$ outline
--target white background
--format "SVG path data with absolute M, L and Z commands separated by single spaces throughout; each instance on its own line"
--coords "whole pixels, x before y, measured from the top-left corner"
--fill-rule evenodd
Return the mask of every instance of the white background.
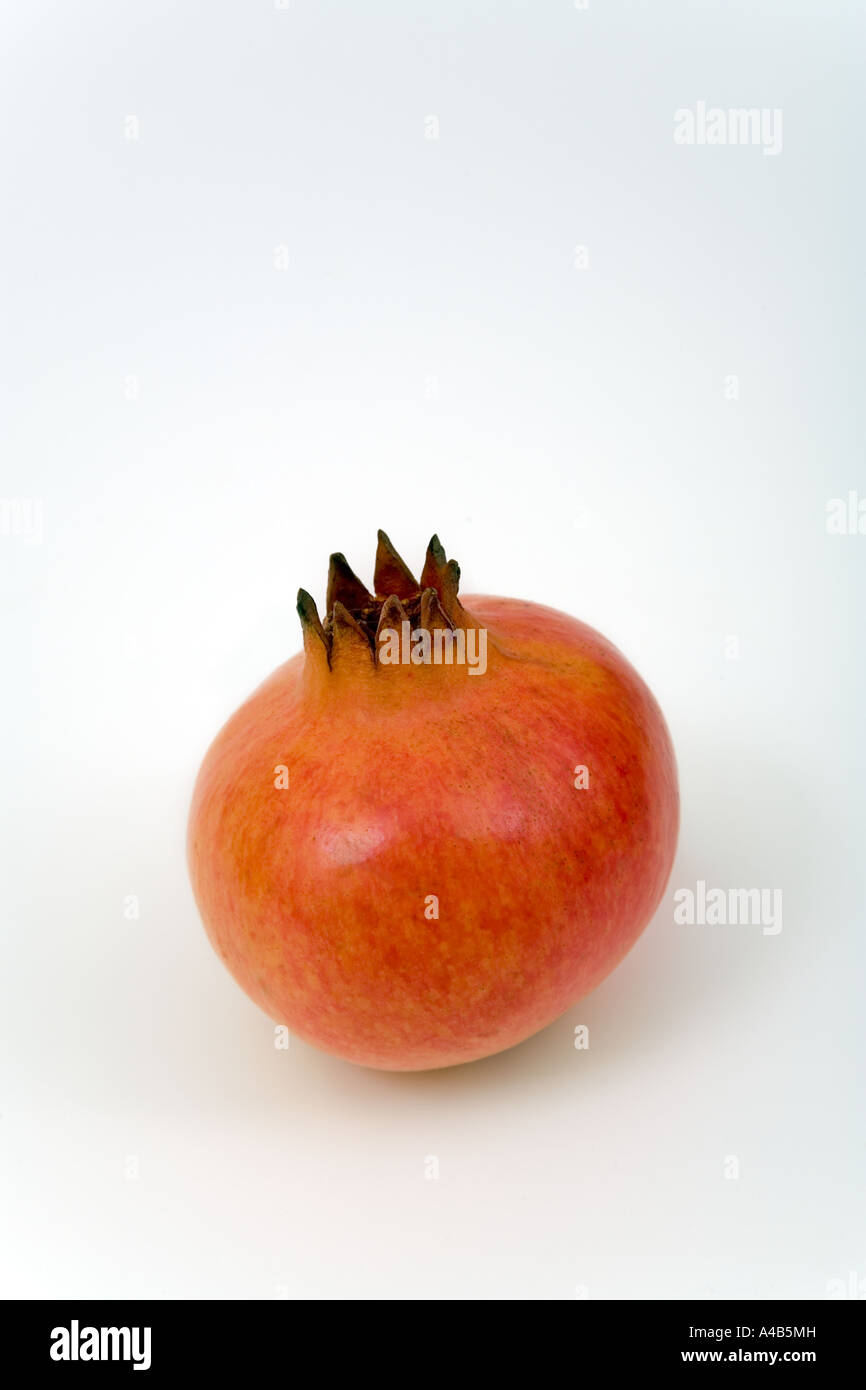
M 443 0 L 350 6 L 324 0 L 51 4 L 3 5 L 0 285 L 3 308 L 1 497 L 35 502 L 42 530 L 29 538 L 9 508 L 0 542 L 3 618 L 2 1286 L 5 1296 L 468 1298 L 823 1296 L 866 1276 L 862 1172 L 865 1119 L 854 1088 L 863 1053 L 864 536 L 826 533 L 827 501 L 865 487 L 862 406 L 862 5 L 837 3 L 524 3 Z M 355 1068 L 294 1041 L 287 1054 L 209 949 L 185 877 L 185 819 L 196 768 L 215 730 L 260 680 L 300 646 L 294 594 L 302 584 L 322 602 L 328 553 L 337 548 L 370 581 L 377 525 L 416 566 L 434 529 L 463 567 L 464 590 L 511 594 L 566 608 L 611 636 L 653 687 L 672 728 L 682 776 L 683 828 L 669 893 L 636 949 L 600 989 L 537 1038 L 492 1060 L 443 1072 L 395 1076 Z M 783 151 L 675 145 L 674 111 L 698 103 L 783 109 Z M 696 884 L 783 890 L 784 930 L 675 925 L 672 892 Z M 590 1051 L 574 1050 L 575 1025 L 590 1026 Z

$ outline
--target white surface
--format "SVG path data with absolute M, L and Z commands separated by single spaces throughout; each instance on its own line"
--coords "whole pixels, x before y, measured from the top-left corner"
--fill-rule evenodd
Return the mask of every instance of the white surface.
M 862 1183 L 864 1120 L 854 1089 L 863 1050 L 864 537 L 826 534 L 826 500 L 865 486 L 859 350 L 862 327 L 862 8 L 849 4 L 639 5 L 398 4 L 86 3 L 5 7 L 2 105 L 2 496 L 42 500 L 43 539 L 0 536 L 4 631 L 2 1222 L 3 1295 L 516 1298 L 827 1295 L 833 1279 L 866 1278 Z M 414 566 L 434 528 L 463 567 L 465 590 L 516 594 L 571 610 L 616 640 L 655 690 L 672 728 L 681 770 L 684 827 L 669 894 L 637 948 L 597 992 L 524 1047 L 468 1068 L 411 1077 L 364 1072 L 295 1042 L 287 1054 L 211 952 L 195 913 L 183 860 L 187 803 L 201 753 L 227 715 L 300 641 L 293 600 L 301 583 L 322 601 L 328 552 L 341 548 L 367 580 L 380 524 Z M 675 146 L 673 112 L 699 102 L 783 109 L 783 151 Z M 784 930 L 675 926 L 672 891 L 701 879 L 715 886 L 781 888 Z M 576 1024 L 590 1025 L 590 1051 L 573 1049 Z M 140 919 L 124 918 L 126 895 L 139 897 Z

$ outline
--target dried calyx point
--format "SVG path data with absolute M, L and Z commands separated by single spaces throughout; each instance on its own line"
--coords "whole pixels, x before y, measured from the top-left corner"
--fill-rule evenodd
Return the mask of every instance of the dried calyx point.
M 299 590 L 297 606 L 308 651 L 324 648 L 330 665 L 343 654 L 360 653 L 369 655 L 376 661 L 379 633 L 386 628 L 399 629 L 401 622 L 408 620 L 413 629 L 455 628 L 466 626 L 467 616 L 458 599 L 460 571 L 455 560 L 448 561 L 437 535 L 433 536 L 428 546 L 420 581 L 415 578 L 384 532 L 379 530 L 372 594 L 354 573 L 342 552 L 330 556 L 325 617 L 321 622 L 315 602 L 305 590 Z

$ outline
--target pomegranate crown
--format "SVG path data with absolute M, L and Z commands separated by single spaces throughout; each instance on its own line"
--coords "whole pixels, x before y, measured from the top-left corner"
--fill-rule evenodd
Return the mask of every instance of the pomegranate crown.
M 448 559 L 437 535 L 429 541 L 420 581 L 416 580 L 384 531 L 379 530 L 374 573 L 374 593 L 370 593 L 340 552 L 330 555 L 325 619 L 321 622 L 315 601 L 307 591 L 299 589 L 297 606 L 307 650 L 326 653 L 329 667 L 344 654 L 366 654 L 376 663 L 379 636 L 386 628 L 399 630 L 402 623 L 408 620 L 413 629 L 464 628 L 473 624 L 457 598 L 460 574 L 458 562 Z

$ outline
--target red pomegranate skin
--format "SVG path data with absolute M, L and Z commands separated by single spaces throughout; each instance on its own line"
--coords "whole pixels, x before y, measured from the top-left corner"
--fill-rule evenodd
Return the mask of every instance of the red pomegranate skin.
M 352 588 L 357 621 L 339 603 L 325 637 L 317 617 L 305 623 L 305 651 L 278 668 L 225 725 L 206 755 L 194 792 L 187 850 L 195 896 L 210 939 L 237 982 L 272 1019 L 311 1044 L 358 1064 L 392 1070 L 430 1069 L 468 1062 L 513 1046 L 549 1024 L 602 981 L 631 947 L 659 905 L 672 865 L 678 829 L 677 777 L 671 740 L 659 706 L 640 677 L 613 645 L 588 626 L 554 609 L 512 599 L 478 595 L 458 601 L 429 555 L 421 583 L 435 589 L 450 622 L 488 631 L 488 670 L 473 678 L 465 666 L 382 666 L 364 648 L 362 602 Z M 377 564 L 377 597 L 368 596 L 374 617 L 382 605 Z M 577 766 L 587 768 L 588 787 L 575 786 Z

